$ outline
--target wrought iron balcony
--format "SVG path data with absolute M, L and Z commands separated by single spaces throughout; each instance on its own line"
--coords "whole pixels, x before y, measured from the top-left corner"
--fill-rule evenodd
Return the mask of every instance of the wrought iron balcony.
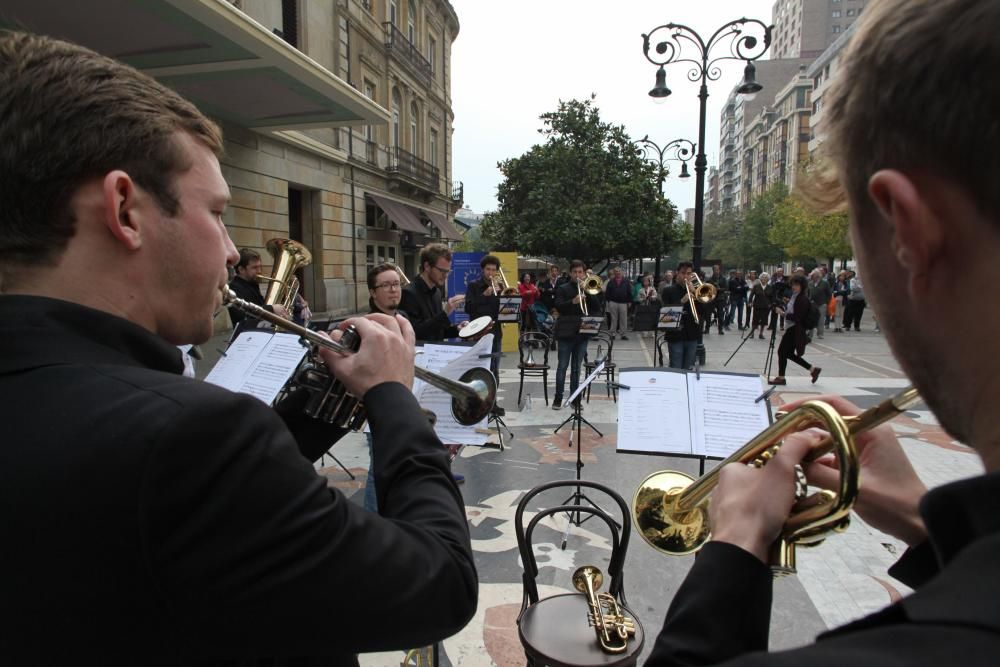
M 439 191 L 439 169 L 413 154 L 398 147 L 386 148 L 387 158 L 386 173 L 405 176 L 421 184 L 434 191 Z
M 394 25 L 390 22 L 383 23 L 385 34 L 385 46 L 388 52 L 395 55 L 398 59 L 413 70 L 418 75 L 424 77 L 426 83 L 430 83 L 434 74 L 430 63 L 421 53 L 419 49 L 407 39 L 405 35 Z

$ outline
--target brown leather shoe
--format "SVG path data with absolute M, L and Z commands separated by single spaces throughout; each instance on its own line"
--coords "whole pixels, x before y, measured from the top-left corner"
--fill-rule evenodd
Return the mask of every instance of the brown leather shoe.
M 785 378 L 781 377 L 777 377 L 769 380 L 769 384 L 774 385 L 786 385 L 787 383 Z
M 812 383 L 816 383 L 817 380 L 822 370 L 820 367 L 815 367 L 815 366 L 811 369 L 810 374 L 812 379 Z

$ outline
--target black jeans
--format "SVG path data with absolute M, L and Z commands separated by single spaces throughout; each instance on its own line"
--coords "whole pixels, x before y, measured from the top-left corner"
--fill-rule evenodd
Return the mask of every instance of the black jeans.
M 844 329 L 849 329 L 853 327 L 856 331 L 860 328 L 860 321 L 866 306 L 866 300 L 852 300 L 848 299 L 845 309 L 843 325 Z
M 778 375 L 783 377 L 786 371 L 787 363 L 789 360 L 799 365 L 808 371 L 812 369 L 812 365 L 806 361 L 803 357 L 795 354 L 795 341 L 798 324 L 787 328 L 782 337 L 778 347 L 779 372 Z

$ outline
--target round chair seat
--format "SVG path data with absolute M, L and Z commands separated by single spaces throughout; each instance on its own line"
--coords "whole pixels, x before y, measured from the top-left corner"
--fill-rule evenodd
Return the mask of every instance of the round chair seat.
M 588 622 L 588 606 L 586 597 L 581 593 L 557 595 L 542 599 L 525 610 L 519 624 L 519 634 L 521 642 L 528 656 L 540 663 L 554 667 L 614 666 L 635 664 L 644 644 L 644 633 L 642 625 L 630 610 L 623 608 L 625 615 L 634 619 L 636 634 L 629 638 L 627 651 L 619 654 L 606 653 L 599 646 L 595 629 Z

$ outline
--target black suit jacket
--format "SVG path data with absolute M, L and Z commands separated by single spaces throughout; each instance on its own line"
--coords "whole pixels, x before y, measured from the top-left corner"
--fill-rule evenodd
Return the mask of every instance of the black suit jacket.
M 709 542 L 701 552 L 674 599 L 646 666 L 687 665 L 756 665 L 830 667 L 971 665 L 996 666 L 1000 652 L 1000 514 L 996 508 L 1000 493 L 1000 472 L 935 488 L 922 500 L 921 511 L 930 535 L 929 542 L 907 552 L 889 573 L 917 590 L 913 594 L 875 614 L 819 635 L 816 643 L 800 649 L 767 654 L 772 579 L 769 569 L 748 552 L 729 544 Z
M 300 664 L 355 665 L 355 653 L 421 646 L 457 632 L 475 612 L 477 583 L 461 496 L 450 474 L 445 451 L 408 389 L 396 383 L 379 384 L 364 397 L 370 419 L 381 516 L 367 512 L 330 487 L 299 452 L 292 434 L 275 412 L 256 399 L 178 375 L 182 367 L 178 349 L 130 322 L 74 304 L 37 297 L 0 296 L 0 398 L 5 426 L 0 453 L 0 523 L 5 547 L 0 550 L 0 589 L 3 599 L 0 639 L 0 664 L 187 664 L 206 659 L 306 656 Z
M 407 313 L 413 327 L 416 340 L 423 341 L 438 341 L 458 336 L 458 330 L 456 326 L 452 324 L 442 307 L 443 293 L 438 289 L 429 287 L 419 274 L 412 282 L 403 289 L 400 308 Z
M 579 289 L 576 282 L 570 280 L 556 288 L 555 295 L 555 306 L 559 313 L 554 329 L 554 336 L 561 339 L 572 338 L 578 335 L 583 313 L 581 305 L 572 302 L 579 294 Z M 598 316 L 602 315 L 600 296 L 584 294 L 586 301 L 589 316 Z
M 273 312 L 273 307 L 266 304 L 258 283 L 245 280 L 236 275 L 229 284 L 229 288 L 241 299 L 265 308 L 268 312 Z M 228 310 L 234 329 L 234 338 L 238 332 L 256 327 L 260 320 L 234 307 L 230 306 Z

